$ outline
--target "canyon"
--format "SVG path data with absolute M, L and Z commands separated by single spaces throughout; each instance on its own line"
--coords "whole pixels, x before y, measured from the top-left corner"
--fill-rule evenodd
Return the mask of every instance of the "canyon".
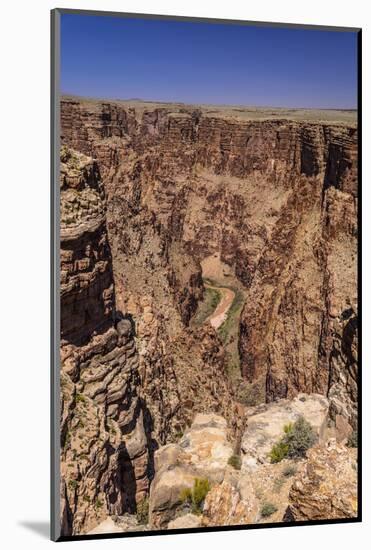
M 60 225 L 61 373 L 61 522 L 63 535 L 100 532 L 107 530 L 169 529 L 266 522 L 260 508 L 271 491 L 277 496 L 269 522 L 356 516 L 356 450 L 347 444 L 357 431 L 358 376 L 357 207 L 357 126 L 353 113 L 245 109 L 61 97 Z M 295 473 L 288 479 L 283 473 L 290 460 L 275 465 L 267 460 L 270 448 L 279 440 L 283 427 L 303 416 L 311 422 L 317 438 L 315 446 L 295 466 Z M 194 479 L 207 479 L 211 485 L 200 513 L 194 513 L 183 497 L 184 490 L 192 491 Z M 317 482 L 328 499 L 319 503 L 310 495 Z M 343 472 L 344 483 L 335 490 L 337 472 Z M 230 465 L 230 457 L 239 456 L 238 469 Z M 278 479 L 282 479 L 280 491 L 274 492 Z

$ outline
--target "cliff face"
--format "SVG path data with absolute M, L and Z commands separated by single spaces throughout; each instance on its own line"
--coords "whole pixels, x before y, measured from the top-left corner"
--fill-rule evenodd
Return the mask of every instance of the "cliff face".
M 311 177 L 300 174 L 292 179 L 291 190 L 271 234 L 268 238 L 257 263 L 248 293 L 248 298 L 241 320 L 240 353 L 245 374 L 251 381 L 261 376 L 266 378 L 267 399 L 272 400 L 278 397 L 292 397 L 300 391 L 328 394 L 333 403 L 333 407 L 355 427 L 356 422 L 357 374 L 355 357 L 357 322 L 357 228 L 356 165 L 354 156 L 356 145 L 354 134 L 350 140 L 351 131 L 347 130 L 332 135 L 336 146 L 331 142 L 325 147 L 317 146 L 318 151 L 324 155 L 324 163 L 312 161 Z M 344 407 L 334 405 L 339 391 Z
M 110 249 L 107 237 L 104 192 L 97 165 L 90 157 L 64 147 L 61 154 L 61 464 L 61 522 L 63 535 L 85 532 L 107 514 L 118 514 L 135 510 L 137 504 L 147 495 L 152 474 L 151 459 L 151 440 L 144 419 L 147 414 L 145 404 L 139 397 L 138 355 L 134 341 L 132 324 L 116 310 Z
M 177 318 L 187 325 L 203 292 L 199 261 L 212 254 L 219 254 L 221 261 L 229 265 L 246 289 L 247 297 L 241 318 L 239 350 L 243 375 L 250 381 L 265 379 L 267 400 L 295 396 L 299 391 L 328 393 L 333 402 L 333 415 L 342 414 L 355 426 L 356 376 L 355 346 L 357 317 L 356 289 L 357 133 L 356 128 L 338 124 L 281 120 L 248 121 L 205 114 L 199 109 L 180 108 L 175 113 L 169 107 L 133 108 L 126 104 L 87 102 L 67 99 L 62 102 L 62 133 L 64 142 L 96 158 L 105 180 L 108 199 L 108 229 L 112 250 L 117 299 L 123 309 L 136 315 L 146 308 L 155 326 L 144 329 L 153 340 L 156 322 L 162 319 L 162 332 L 171 339 L 181 326 Z M 154 370 L 143 358 L 146 381 Z M 141 304 L 144 287 L 150 293 Z
M 179 176 L 177 159 L 171 156 L 171 117 L 161 111 L 153 113 L 143 113 L 142 124 L 137 119 L 138 114 L 131 109 L 126 111 L 109 104 L 90 110 L 83 104 L 68 101 L 62 103 L 62 136 L 63 142 L 96 158 L 102 176 L 107 197 L 107 226 L 112 255 L 117 307 L 133 318 L 138 341 L 141 387 L 151 414 L 151 428 L 158 444 L 178 436 L 191 422 L 195 412 L 213 411 L 223 413 L 233 429 L 238 424 L 231 389 L 224 371 L 224 353 L 214 332 L 205 326 L 195 331 L 187 326 L 204 291 L 199 259 L 189 255 L 183 237 L 183 227 L 187 209 L 187 186 L 183 175 Z M 167 142 L 161 145 L 163 154 L 158 154 L 158 132 L 165 132 Z M 188 166 L 184 175 L 186 180 L 193 170 L 186 152 L 184 164 Z

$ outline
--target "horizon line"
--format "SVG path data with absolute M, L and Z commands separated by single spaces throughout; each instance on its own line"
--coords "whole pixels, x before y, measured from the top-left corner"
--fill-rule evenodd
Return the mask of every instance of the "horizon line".
M 176 100 L 172 101 L 166 100 L 146 99 L 133 97 L 127 98 L 112 97 L 92 96 L 87 96 L 68 92 L 60 91 L 60 97 L 67 97 L 78 98 L 87 100 L 123 102 L 157 103 L 168 105 L 171 104 L 176 105 L 193 106 L 226 107 L 264 109 L 281 109 L 279 110 L 287 109 L 291 110 L 332 111 L 358 111 L 358 107 L 310 107 L 302 106 L 298 107 L 290 106 L 276 106 L 268 105 L 246 104 L 220 103 L 211 103 L 199 102 L 191 103 L 180 100 Z

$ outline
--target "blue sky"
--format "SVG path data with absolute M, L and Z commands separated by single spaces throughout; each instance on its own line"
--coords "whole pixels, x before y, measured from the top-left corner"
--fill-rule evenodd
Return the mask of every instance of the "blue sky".
M 159 101 L 176 101 L 190 103 L 228 104 L 285 107 L 355 108 L 357 103 L 357 33 L 298 29 L 289 29 L 162 20 L 143 20 L 115 17 L 72 14 L 61 14 L 61 93 L 103 98 L 120 99 L 136 98 Z

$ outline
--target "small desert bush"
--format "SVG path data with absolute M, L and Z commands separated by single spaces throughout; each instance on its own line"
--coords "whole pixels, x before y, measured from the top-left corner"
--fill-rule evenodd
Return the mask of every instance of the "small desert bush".
M 306 451 L 311 447 L 312 447 L 316 440 L 316 435 L 310 423 L 302 416 L 300 416 L 293 425 L 290 425 L 289 429 L 285 432 L 284 441 L 288 446 L 288 458 L 301 458 L 306 456 Z
M 293 424 L 287 424 L 284 428 L 284 435 L 279 442 L 274 445 L 269 455 L 272 463 L 277 463 L 287 457 L 290 458 L 302 458 L 306 456 L 306 451 L 316 442 L 316 436 L 312 427 L 308 421 L 301 415 Z
M 195 478 L 194 483 L 192 489 L 188 488 L 182 490 L 180 497 L 181 502 L 185 504 L 189 504 L 191 507 L 191 511 L 195 514 L 201 514 L 204 501 L 208 492 L 209 492 L 211 487 L 208 478 Z
M 261 516 L 265 518 L 270 516 L 278 510 L 278 509 L 274 504 L 266 502 L 266 503 L 263 504 L 260 511 Z
M 136 516 L 138 523 L 143 525 L 148 523 L 149 509 L 149 501 L 148 497 L 146 497 L 139 502 L 138 503 L 136 509 Z
M 281 461 L 288 456 L 288 446 L 282 441 L 279 442 L 275 444 L 274 444 L 269 454 L 272 463 L 277 463 Z
M 75 399 L 76 403 L 80 403 L 78 402 L 85 403 L 86 401 L 86 400 L 85 396 L 79 393 L 77 393 Z
M 234 454 L 229 458 L 228 463 L 228 464 L 237 470 L 240 470 L 241 468 L 242 463 L 241 458 L 239 455 Z

